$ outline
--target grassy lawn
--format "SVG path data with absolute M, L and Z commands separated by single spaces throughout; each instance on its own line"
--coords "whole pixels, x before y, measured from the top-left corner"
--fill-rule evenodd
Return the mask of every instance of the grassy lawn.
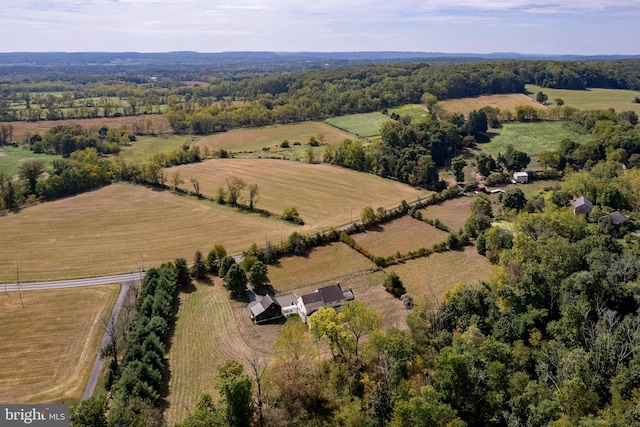
M 138 271 L 143 256 L 145 266 L 154 265 L 180 257 L 190 260 L 198 249 L 206 254 L 216 243 L 222 243 L 230 253 L 238 253 L 246 249 L 254 242 L 264 242 L 266 233 L 275 242 L 301 228 L 283 221 L 239 212 L 231 208 L 176 195 L 166 191 L 154 191 L 145 187 L 128 184 L 114 184 L 104 188 L 72 197 L 25 208 L 17 213 L 8 213 L 0 218 L 0 283 L 15 281 L 16 265 L 20 268 L 21 281 L 80 277 Z
M 169 134 L 164 136 L 138 136 L 136 141 L 133 142 L 128 146 L 121 147 L 120 155 L 130 161 L 144 161 L 154 154 L 164 152 L 169 152 L 182 147 L 185 143 L 189 144 L 194 140 L 189 136 Z
M 17 147 L 9 146 L 0 147 L 0 171 L 12 176 L 17 174 L 20 166 L 24 161 L 36 159 L 41 160 L 48 164 L 50 164 L 52 160 L 61 158 L 61 156 L 50 155 L 46 154 L 37 154 L 21 146 Z
M 487 151 L 495 156 L 500 152 L 504 153 L 508 145 L 512 144 L 514 148 L 525 152 L 530 155 L 536 155 L 545 150 L 551 150 L 556 148 L 559 142 L 566 138 L 570 139 L 580 144 L 590 141 L 591 137 L 588 135 L 578 133 L 572 130 L 562 122 L 541 121 L 543 122 L 518 122 L 506 123 L 497 135 L 492 138 L 491 142 L 484 144 L 479 144 L 479 147 Z
M 476 97 L 465 98 L 445 100 L 438 102 L 438 105 L 447 111 L 451 112 L 462 113 L 467 117 L 470 112 L 474 110 L 478 110 L 486 106 L 497 108 L 503 111 L 509 111 L 514 112 L 516 107 L 522 105 L 529 105 L 535 108 L 540 109 L 544 107 L 529 97 L 523 94 L 499 94 L 497 95 L 484 95 Z
M 462 251 L 451 251 L 433 254 L 428 257 L 411 260 L 405 263 L 388 267 L 386 271 L 398 274 L 409 294 L 417 301 L 423 296 L 433 300 L 434 296 L 441 302 L 444 294 L 453 288 L 455 284 L 461 282 L 465 284 L 473 285 L 488 279 L 491 265 L 487 258 L 479 255 L 474 247 L 467 247 Z
M 354 240 L 374 255 L 385 257 L 393 255 L 399 252 L 403 254 L 411 250 L 416 250 L 421 247 L 430 248 L 436 243 L 446 240 L 448 234 L 441 230 L 424 222 L 412 218 L 407 215 L 401 218 L 379 226 L 366 232 L 353 235 Z
M 416 200 L 419 193 L 423 198 L 426 193 L 417 191 L 413 187 L 373 175 L 325 164 L 310 164 L 301 162 L 267 159 L 214 159 L 203 162 L 166 169 L 169 176 L 175 171 L 179 171 L 185 182 L 182 187 L 192 190 L 191 178 L 195 178 L 199 181 L 201 193 L 214 196 L 218 187 L 226 188 L 226 179 L 233 176 L 240 177 L 248 184 L 257 183 L 259 190 L 258 207 L 279 215 L 287 208 L 295 205 L 306 224 L 302 230 L 342 225 L 358 218 L 363 207 L 370 205 L 375 209 L 379 207 L 389 208 L 398 206 L 402 200 Z M 249 196 L 246 188 L 241 195 L 245 204 Z M 264 236 L 259 241 L 264 241 Z
M 383 122 L 390 120 L 389 117 L 379 112 L 354 114 L 330 118 L 326 120 L 326 123 L 353 134 L 363 137 L 368 137 L 380 135 L 380 127 Z
M 0 367 L 0 403 L 54 402 L 75 404 L 79 401 L 89 376 L 104 333 L 100 318 L 109 316 L 120 289 L 120 285 L 102 285 L 81 288 L 22 292 L 23 307 L 17 292 L 0 295 L 0 352 L 4 360 Z
M 633 103 L 634 98 L 640 95 L 640 91 L 621 90 L 594 88 L 583 90 L 573 90 L 545 88 L 533 85 L 526 85 L 526 89 L 531 95 L 532 99 L 535 99 L 535 95 L 539 90 L 546 94 L 550 105 L 555 105 L 554 99 L 559 98 L 564 99 L 565 105 L 569 105 L 582 110 L 603 109 L 614 108 L 617 112 L 632 110 L 640 114 L 640 104 Z
M 421 104 L 409 104 L 397 108 L 393 108 L 388 110 L 389 114 L 396 113 L 402 116 L 410 116 L 413 120 L 422 118 L 427 117 L 428 113 L 425 107 Z
M 202 137 L 199 142 L 200 147 L 206 146 L 216 150 L 223 149 L 237 153 L 259 153 L 264 156 L 277 155 L 291 155 L 300 148 L 292 144 L 299 141 L 303 148 L 312 136 L 321 143 L 328 144 L 355 136 L 322 122 L 304 122 L 290 125 L 275 125 L 258 128 L 236 129 L 221 133 Z M 290 149 L 281 149 L 280 144 L 287 139 L 290 143 Z M 262 151 L 263 147 L 270 151 Z M 320 141 L 320 135 L 324 137 Z

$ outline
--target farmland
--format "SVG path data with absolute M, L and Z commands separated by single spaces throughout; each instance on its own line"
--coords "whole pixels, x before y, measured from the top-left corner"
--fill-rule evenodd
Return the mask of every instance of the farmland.
M 169 176 L 177 170 L 185 181 L 182 187 L 186 189 L 192 189 L 190 179 L 195 177 L 199 182 L 201 192 L 206 195 L 214 196 L 218 187 L 226 187 L 226 179 L 233 176 L 240 177 L 248 184 L 257 183 L 259 187 L 259 199 L 257 207 L 279 215 L 288 207 L 295 206 L 306 224 L 304 229 L 342 225 L 358 218 L 362 208 L 366 206 L 390 208 L 396 206 L 403 200 L 411 201 L 426 194 L 407 185 L 381 178 L 372 174 L 362 173 L 326 164 L 311 164 L 290 161 L 267 159 L 254 160 L 246 159 L 214 159 L 203 162 L 166 169 Z M 247 190 L 245 190 L 243 203 L 247 203 Z
M 15 267 L 19 267 L 21 280 L 56 279 L 82 277 L 136 271 L 140 269 L 143 256 L 145 265 L 154 265 L 180 257 L 192 258 L 195 250 L 207 251 L 216 243 L 223 243 L 231 253 L 239 253 L 254 242 L 262 242 L 266 232 L 274 242 L 300 228 L 280 220 L 264 218 L 257 215 L 239 213 L 233 209 L 215 204 L 177 196 L 167 191 L 155 191 L 139 186 L 124 184 L 116 184 L 70 198 L 24 208 L 19 213 L 9 213 L 0 218 L 0 282 L 15 281 Z
M 0 366 L 0 403 L 54 402 L 77 403 L 80 399 L 95 359 L 104 331 L 100 319 L 108 316 L 114 304 L 120 288 L 116 284 L 81 288 L 56 290 L 28 291 L 22 293 L 23 307 L 17 292 L 1 295 L 0 300 L 0 352 L 4 361 Z
M 469 197 L 459 197 L 459 198 L 448 200 L 440 204 L 428 206 L 427 208 L 422 209 L 422 214 L 424 218 L 434 220 L 438 219 L 453 231 L 457 231 L 464 226 L 464 224 L 471 212 L 470 207 L 473 198 Z
M 238 129 L 203 137 L 199 141 L 199 147 L 208 147 L 214 150 L 224 149 L 235 153 L 252 152 L 258 152 L 265 156 L 279 154 L 291 153 L 295 149 L 294 142 L 299 142 L 305 146 L 312 136 L 319 140 L 321 134 L 323 139 L 322 143 L 331 143 L 349 138 L 355 138 L 353 135 L 322 122 L 306 122 L 288 125 L 275 125 L 258 128 Z M 290 142 L 290 149 L 284 149 L 279 146 L 285 140 Z M 263 152 L 262 148 L 268 148 L 269 152 Z
M 348 132 L 365 138 L 379 135 L 381 124 L 389 119 L 389 117 L 379 112 L 375 112 L 371 113 L 353 114 L 330 118 L 326 120 L 326 123 Z
M 533 85 L 526 85 L 526 89 L 534 99 L 536 94 L 539 90 L 547 95 L 549 104 L 554 105 L 555 99 L 559 98 L 564 101 L 564 105 L 568 105 L 582 110 L 614 108 L 618 112 L 631 110 L 640 113 L 640 104 L 633 102 L 634 98 L 640 96 L 640 92 L 638 91 L 592 88 L 585 90 L 572 90 L 545 88 Z
M 0 171 L 12 176 L 17 174 L 21 163 L 25 161 L 34 159 L 41 160 L 47 163 L 61 156 L 57 156 L 45 154 L 36 154 L 23 147 L 3 146 L 5 147 L 0 148 Z
M 499 95 L 485 95 L 476 97 L 455 99 L 451 99 L 438 102 L 438 105 L 445 110 L 454 113 L 462 113 L 466 117 L 471 111 L 480 109 L 486 106 L 498 108 L 502 111 L 509 111 L 514 112 L 516 107 L 521 105 L 525 106 L 529 105 L 537 109 L 542 109 L 546 108 L 534 100 L 523 94 L 501 94 Z
M 492 138 L 491 142 L 479 145 L 482 149 L 487 151 L 495 156 L 500 152 L 504 153 L 510 143 L 516 149 L 525 152 L 530 155 L 536 155 L 545 150 L 553 150 L 557 148 L 559 142 L 568 138 L 580 144 L 590 141 L 591 137 L 588 135 L 576 132 L 570 128 L 564 122 L 545 121 L 543 122 L 518 122 L 506 123 L 496 136 Z
M 395 108 L 389 109 L 389 114 L 395 113 L 401 116 L 407 116 L 413 119 L 418 119 L 426 117 L 428 113 L 424 105 L 420 104 L 409 104 Z
M 192 142 L 192 137 L 181 135 L 167 134 L 158 136 L 139 136 L 136 141 L 132 142 L 128 145 L 122 147 L 119 154 L 124 158 L 130 161 L 143 161 L 157 153 L 168 152 L 176 149 L 180 149 L 184 144 L 188 144 Z
M 441 302 L 443 297 L 446 292 L 453 289 L 454 285 L 460 282 L 467 285 L 475 285 L 484 280 L 488 280 L 491 266 L 487 258 L 478 254 L 475 248 L 468 247 L 461 251 L 451 251 L 433 254 L 428 257 L 411 260 L 405 263 L 391 266 L 387 268 L 387 272 L 395 272 L 401 279 L 408 293 L 417 301 L 424 296 L 431 301 L 435 297 Z
M 427 248 L 431 248 L 433 244 L 445 241 L 447 237 L 447 233 L 438 229 L 435 227 L 424 222 L 414 219 L 408 216 L 405 216 L 401 218 L 375 227 L 364 233 L 354 235 L 354 240 L 368 251 L 376 256 L 385 257 L 393 255 L 398 252 L 403 254 L 411 250 L 416 250 L 422 247 Z

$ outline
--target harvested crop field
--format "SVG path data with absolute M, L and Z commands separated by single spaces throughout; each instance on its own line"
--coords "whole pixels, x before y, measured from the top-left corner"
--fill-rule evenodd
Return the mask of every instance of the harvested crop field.
M 402 254 L 412 250 L 416 250 L 422 247 L 430 249 L 435 244 L 446 240 L 448 234 L 427 223 L 412 218 L 407 215 L 399 219 L 383 224 L 371 229 L 366 232 L 353 235 L 355 241 L 375 256 L 385 257 L 393 255 L 399 252 Z
M 21 140 L 27 135 L 32 135 L 37 133 L 41 135 L 53 126 L 64 125 L 80 125 L 85 128 L 98 128 L 105 126 L 112 128 L 120 128 L 125 127 L 129 132 L 133 132 L 132 123 L 137 122 L 145 122 L 151 119 L 151 130 L 154 132 L 166 132 L 169 126 L 166 118 L 164 114 L 155 114 L 151 115 L 104 118 L 74 119 L 64 120 L 44 120 L 32 122 L 24 121 L 16 121 L 6 123 L 13 125 L 13 136 L 15 140 Z
M 488 279 L 491 265 L 487 258 L 478 254 L 475 248 L 467 247 L 462 251 L 450 251 L 439 253 L 435 253 L 427 257 L 410 260 L 405 263 L 391 266 L 385 270 L 389 272 L 395 272 L 401 279 L 408 293 L 415 299 L 425 296 L 431 299 L 435 296 L 441 302 L 445 293 L 453 288 L 455 284 L 460 282 L 464 284 L 473 285 Z
M 526 85 L 526 89 L 534 99 L 537 91 L 541 91 L 547 95 L 549 104 L 554 105 L 555 99 L 559 98 L 563 100 L 565 105 L 571 106 L 583 110 L 601 109 L 606 110 L 613 107 L 618 112 L 631 110 L 640 113 L 640 104 L 633 102 L 636 97 L 640 96 L 640 91 L 635 91 L 614 89 L 591 88 L 584 90 L 575 90 L 544 88 L 539 86 L 531 85 Z
M 324 246 L 315 248 L 306 256 L 296 256 L 281 258 L 278 264 L 268 266 L 268 274 L 272 285 L 278 294 L 285 294 L 302 287 L 312 287 L 327 282 L 336 281 L 340 278 L 359 273 L 376 269 L 375 264 L 365 257 L 342 242 L 337 242 Z
M 452 199 L 436 205 L 432 205 L 425 208 L 421 211 L 424 218 L 433 220 L 438 219 L 453 231 L 457 231 L 464 226 L 464 223 L 471 213 L 470 206 L 473 200 L 473 197 L 460 197 L 458 198 Z
M 144 266 L 154 265 L 180 257 L 191 260 L 196 250 L 206 253 L 217 243 L 222 243 L 231 254 L 246 250 L 254 242 L 263 242 L 266 232 L 275 242 L 301 228 L 283 221 L 240 212 L 232 208 L 175 195 L 168 191 L 156 191 L 140 186 L 128 184 L 114 184 L 104 188 L 72 197 L 25 208 L 17 213 L 8 213 L 0 218 L 0 283 L 15 281 L 16 265 L 20 270 L 21 281 L 84 277 L 138 271 L 144 258 Z
M 198 143 L 200 147 L 208 147 L 215 150 L 223 149 L 234 152 L 255 151 L 261 151 L 263 147 L 269 148 L 270 152 L 276 152 L 280 150 L 280 144 L 285 140 L 289 140 L 291 149 L 296 147 L 292 144 L 297 141 L 305 146 L 312 136 L 318 140 L 321 134 L 324 141 L 318 141 L 327 144 L 353 137 L 355 136 L 322 122 L 303 122 L 289 125 L 275 125 L 257 128 L 237 129 L 213 135 L 202 137 Z
M 38 290 L 22 292 L 23 308 L 18 291 L 0 295 L 0 352 L 2 359 L 0 366 L 0 403 L 77 403 L 80 399 L 94 363 L 104 333 L 101 318 L 109 316 L 120 289 L 120 285 L 102 285 L 80 288 L 52 290 Z
M 454 99 L 437 102 L 440 107 L 447 111 L 464 114 L 466 117 L 472 110 L 478 110 L 486 106 L 498 108 L 502 111 L 509 111 L 514 112 L 516 107 L 521 105 L 525 106 L 529 105 L 537 109 L 545 109 L 545 107 L 530 98 L 524 94 L 499 94 L 495 95 L 484 95 L 477 97 Z
M 398 206 L 402 200 L 415 200 L 419 194 L 423 197 L 428 193 L 417 190 L 410 186 L 373 175 L 326 164 L 310 164 L 299 162 L 269 159 L 214 159 L 203 162 L 179 166 L 167 169 L 168 177 L 177 170 L 185 181 L 181 188 L 192 190 L 190 178 L 198 179 L 201 193 L 213 197 L 218 187 L 226 188 L 226 179 L 232 177 L 239 177 L 248 184 L 258 184 L 259 193 L 258 208 L 267 210 L 280 216 L 286 208 L 295 207 L 306 224 L 302 230 L 314 229 L 345 224 L 359 217 L 361 209 L 366 206 L 390 208 Z M 248 189 L 241 193 L 241 202 L 246 204 L 248 200 Z

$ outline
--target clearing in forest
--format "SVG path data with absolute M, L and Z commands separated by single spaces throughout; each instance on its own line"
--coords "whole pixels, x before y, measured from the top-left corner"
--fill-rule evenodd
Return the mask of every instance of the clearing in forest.
M 476 285 L 489 278 L 491 265 L 487 258 L 477 253 L 475 247 L 467 247 L 463 250 L 435 253 L 427 257 L 419 258 L 388 267 L 386 272 L 394 272 L 398 275 L 407 291 L 413 298 L 416 303 L 420 298 L 425 297 L 431 300 L 435 298 L 440 302 L 447 291 L 452 290 L 456 283 L 461 283 L 468 285 Z
M 422 247 L 429 249 L 435 244 L 446 240 L 448 235 L 447 233 L 425 222 L 414 219 L 408 216 L 403 216 L 405 217 L 372 227 L 365 232 L 353 235 L 354 240 L 372 254 L 376 256 L 385 257 L 393 255 L 397 253 L 404 254 L 412 250 L 416 250 Z
M 109 316 L 119 292 L 120 285 L 101 285 L 79 288 L 24 291 L 22 295 L 23 307 L 18 292 L 10 292 L 0 297 L 0 352 L 2 359 L 0 366 L 0 403 L 78 403 L 86 385 L 104 333 L 104 328 L 101 319 Z
M 606 110 L 613 107 L 617 112 L 633 110 L 640 115 L 640 104 L 633 102 L 636 97 L 640 97 L 640 91 L 636 91 L 616 89 L 612 89 L 592 88 L 584 90 L 574 90 L 546 88 L 533 85 L 526 85 L 525 88 L 531 94 L 530 96 L 535 99 L 537 92 L 541 91 L 548 96 L 548 105 L 555 105 L 555 99 L 559 98 L 563 100 L 565 105 L 571 106 L 581 110 L 590 110 L 599 109 Z
M 525 152 L 531 156 L 539 154 L 541 151 L 557 149 L 559 142 L 566 138 L 574 141 L 579 144 L 588 143 L 591 139 L 590 135 L 576 132 L 566 122 L 550 121 L 541 121 L 539 122 L 517 122 L 505 123 L 497 135 L 492 138 L 491 142 L 483 144 L 478 144 L 478 147 L 496 156 L 499 153 L 505 153 L 507 148 L 510 143 L 516 149 Z
M 365 138 L 379 135 L 381 125 L 386 121 L 391 119 L 387 116 L 379 112 L 374 112 L 372 113 L 364 113 L 339 116 L 326 119 L 326 123 L 353 134 Z
M 496 95 L 482 95 L 477 97 L 473 97 L 456 99 L 451 99 L 438 102 L 438 105 L 445 110 L 454 113 L 462 113 L 466 118 L 471 111 L 480 109 L 487 106 L 500 109 L 502 111 L 509 111 L 513 114 L 517 106 L 531 106 L 537 109 L 544 109 L 545 107 L 530 98 L 524 94 L 500 94 Z
M 229 207 L 173 194 L 169 191 L 158 191 L 136 185 L 120 183 L 71 197 L 24 208 L 16 213 L 8 213 L 0 218 L 0 283 L 15 281 L 16 266 L 20 268 L 20 281 L 63 279 L 139 271 L 142 261 L 145 267 L 183 257 L 191 261 L 197 249 L 206 254 L 216 242 L 223 244 L 230 253 L 239 253 L 255 242 L 264 242 L 265 233 L 275 242 L 301 227 L 273 218 L 265 218 L 255 214 L 246 214 Z
M 398 206 L 402 200 L 411 201 L 428 194 L 408 185 L 382 178 L 375 175 L 356 171 L 327 164 L 311 164 L 300 162 L 270 159 L 213 159 L 202 162 L 170 168 L 165 171 L 170 178 L 176 170 L 185 182 L 180 187 L 192 191 L 191 178 L 195 178 L 199 183 L 201 194 L 214 197 L 219 186 L 226 190 L 226 179 L 232 177 L 239 177 L 248 184 L 258 184 L 259 198 L 256 207 L 267 210 L 280 216 L 286 208 L 296 207 L 305 224 L 299 231 L 346 224 L 358 219 L 362 209 L 366 206 L 389 208 Z M 241 192 L 241 203 L 248 204 L 248 187 Z M 273 237 L 269 234 L 269 240 L 274 241 Z M 257 241 L 264 242 L 264 237 Z

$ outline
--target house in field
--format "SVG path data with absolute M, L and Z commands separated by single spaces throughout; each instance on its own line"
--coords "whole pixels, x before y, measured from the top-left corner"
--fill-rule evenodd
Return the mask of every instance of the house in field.
M 515 172 L 513 175 L 513 179 L 515 183 L 527 183 L 529 178 L 529 176 L 527 172 Z
M 327 308 L 338 308 L 347 301 L 355 299 L 352 290 L 343 291 L 339 283 L 336 284 L 319 288 L 316 291 L 300 296 L 297 301 L 298 313 L 302 320 L 307 323 L 309 317 L 315 312 L 322 307 Z
M 593 209 L 593 205 L 591 201 L 584 197 L 578 197 L 573 203 L 574 214 L 581 214 L 588 215 L 591 211 Z

